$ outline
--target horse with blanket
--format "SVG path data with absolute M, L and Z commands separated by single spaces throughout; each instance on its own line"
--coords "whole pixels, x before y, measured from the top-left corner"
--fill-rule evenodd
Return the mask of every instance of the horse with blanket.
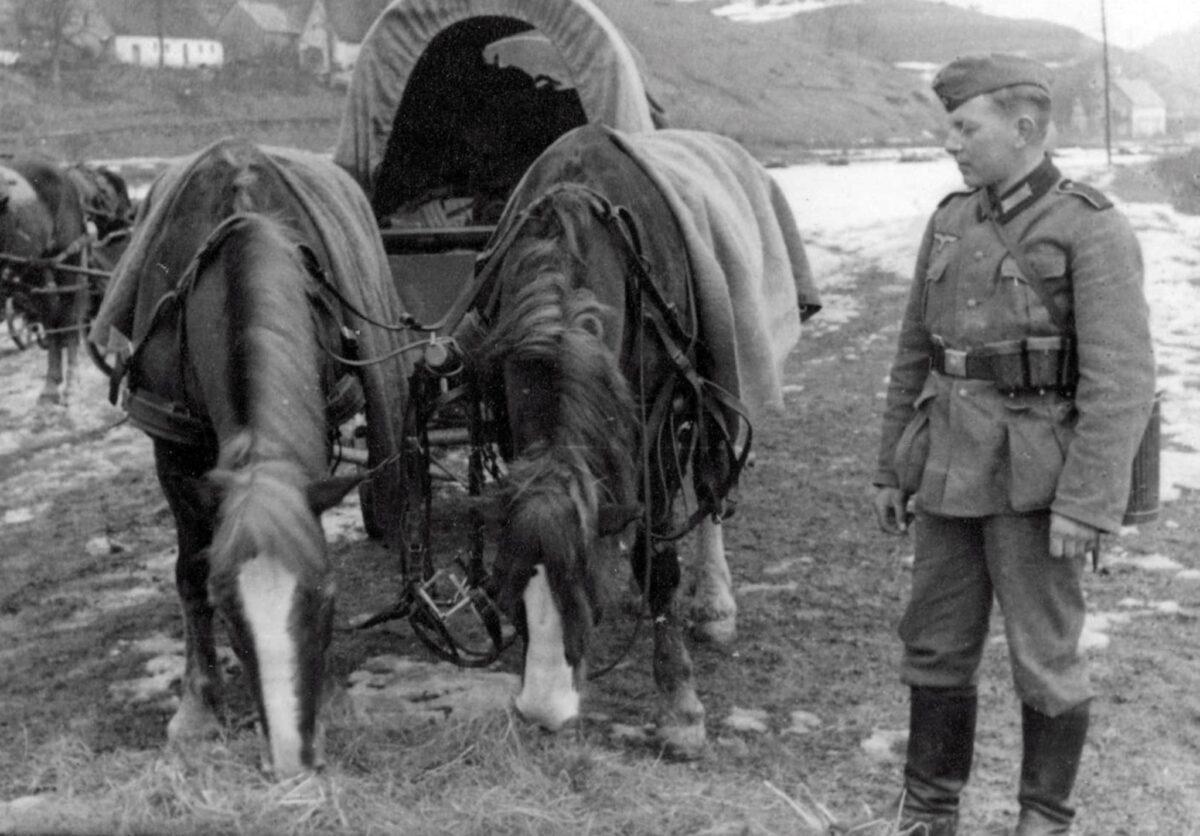
M 372 483 L 363 513 L 391 544 L 399 547 L 404 498 L 399 457 L 409 367 L 401 334 L 370 327 L 345 310 L 352 307 L 396 322 L 402 313 L 369 205 L 350 177 L 324 158 L 298 151 L 265 149 L 241 140 L 223 140 L 167 169 L 151 186 L 129 245 L 93 325 L 91 339 L 100 347 L 129 346 L 115 366 L 128 383 L 124 403 L 132 421 L 152 436 L 157 474 L 178 528 L 176 580 L 184 615 L 185 657 L 181 704 L 167 727 L 171 740 L 209 734 L 218 728 L 219 669 L 214 642 L 214 614 L 221 615 L 252 686 L 275 776 L 287 777 L 320 764 L 326 652 L 331 638 L 335 585 L 319 517 L 363 477 L 331 476 L 338 426 L 365 409 Z M 357 364 L 358 353 L 383 362 Z
M 503 521 L 496 562 L 502 593 L 526 646 L 518 712 L 552 730 L 577 717 L 589 646 L 619 554 L 627 550 L 653 620 L 655 681 L 661 694 L 658 736 L 675 755 L 694 756 L 705 740 L 704 717 L 682 633 L 686 617 L 701 638 L 732 640 L 736 610 L 719 522 L 731 510 L 731 495 L 751 446 L 750 422 L 763 408 L 782 408 L 782 363 L 799 336 L 801 319 L 819 307 L 802 245 L 787 202 L 769 174 L 737 144 L 718 135 L 671 130 L 629 135 L 592 125 L 565 134 L 539 157 L 516 188 L 480 270 L 477 313 L 486 334 L 472 356 L 494 411 L 506 418 L 509 480 L 500 497 Z M 695 525 L 699 530 L 692 606 L 686 615 L 678 598 L 682 575 L 674 542 Z M 689 499 L 682 515 L 674 513 L 681 493 Z
M 39 399 L 43 403 L 61 403 L 69 396 L 77 365 L 77 350 L 81 334 L 103 288 L 102 279 L 120 255 L 122 234 L 132 220 L 132 205 L 123 179 L 109 170 L 80 164 L 68 166 L 40 156 L 15 157 L 0 169 L 0 283 L 10 319 L 19 316 L 34 327 L 39 339 L 49 351 L 45 385 Z

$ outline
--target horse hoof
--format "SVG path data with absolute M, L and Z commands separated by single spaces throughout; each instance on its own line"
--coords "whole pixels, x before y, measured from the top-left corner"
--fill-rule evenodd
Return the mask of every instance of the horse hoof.
M 673 759 L 690 761 L 699 759 L 703 756 L 706 745 L 706 733 L 703 721 L 684 725 L 670 725 L 660 726 L 657 731 L 657 738 L 664 750 L 664 754 Z
M 728 645 L 736 639 L 736 616 L 728 616 L 693 622 L 690 632 L 694 641 L 719 645 Z
M 64 401 L 63 396 L 55 389 L 45 389 L 40 394 L 37 401 L 39 405 L 62 405 Z
M 216 716 L 211 710 L 191 707 L 185 700 L 169 722 L 167 728 L 167 737 L 170 742 L 179 742 L 213 738 L 219 736 L 222 730 L 220 722 Z

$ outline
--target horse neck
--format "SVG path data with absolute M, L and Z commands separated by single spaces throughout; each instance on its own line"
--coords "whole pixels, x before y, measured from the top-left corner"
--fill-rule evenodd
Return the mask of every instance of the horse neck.
M 295 463 L 307 479 L 317 478 L 325 468 L 326 452 L 324 400 L 321 383 L 321 356 L 307 290 L 309 279 L 296 247 L 272 222 L 260 217 L 251 217 L 232 230 L 216 258 L 224 277 L 224 313 L 227 318 L 225 380 L 205 387 L 209 398 L 226 388 L 227 407 L 222 420 L 213 419 L 222 448 L 220 459 L 228 465 L 278 460 Z M 203 356 L 192 366 L 198 369 L 205 365 Z M 221 312 L 218 308 L 214 321 L 220 321 Z M 193 331 L 189 323 L 189 343 Z
M 520 458 L 531 461 L 530 479 L 538 478 L 537 474 L 576 474 L 580 491 L 594 511 L 596 501 L 628 502 L 631 496 L 637 432 L 634 409 L 611 333 L 620 331 L 624 310 L 601 303 L 592 287 L 596 277 L 578 268 L 584 262 L 565 248 L 573 248 L 572 239 L 561 236 L 551 241 L 549 248 L 535 242 L 527 253 L 517 252 L 505 277 L 502 298 L 511 299 L 511 305 L 501 316 L 485 350 L 502 367 L 506 388 L 520 397 L 509 397 L 510 418 Z M 606 296 L 624 297 L 607 287 Z

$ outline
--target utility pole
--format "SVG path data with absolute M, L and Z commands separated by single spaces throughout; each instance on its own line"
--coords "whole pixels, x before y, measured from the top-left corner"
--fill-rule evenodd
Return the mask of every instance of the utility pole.
M 1110 73 L 1105 0 L 1100 0 L 1103 50 L 1104 105 L 1105 144 L 1107 161 L 1107 165 L 1111 168 L 1112 164 L 1111 129 Z

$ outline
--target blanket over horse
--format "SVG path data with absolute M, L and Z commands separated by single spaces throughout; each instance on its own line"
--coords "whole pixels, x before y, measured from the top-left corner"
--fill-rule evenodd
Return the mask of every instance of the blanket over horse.
M 557 182 L 579 182 L 594 189 L 614 205 L 627 208 L 639 227 L 642 249 L 654 277 L 682 271 L 690 274 L 700 338 L 708 358 L 700 371 L 743 402 L 753 420 L 765 410 L 783 410 L 782 365 L 800 336 L 801 323 L 821 307 L 801 238 L 783 192 L 767 170 L 735 141 L 712 133 L 673 129 L 628 134 L 595 124 L 570 131 L 549 147 L 529 169 L 510 199 L 506 217 L 515 224 L 520 210 Z M 506 229 L 500 229 L 492 240 L 503 241 Z
M 88 337 L 102 350 L 126 357 L 153 333 L 156 305 L 183 280 L 194 254 L 179 252 L 158 234 L 171 220 L 176 196 L 198 186 L 195 181 L 209 155 L 231 148 L 231 153 L 248 155 L 255 166 L 266 166 L 279 176 L 318 232 L 324 253 L 315 253 L 327 278 L 350 304 L 380 321 L 399 322 L 403 314 L 372 209 L 357 184 L 342 170 L 318 155 L 293 149 L 259 148 L 239 140 L 222 140 L 171 167 L 157 179 L 139 209 L 130 245 L 114 271 Z M 359 355 L 365 359 L 396 353 L 390 360 L 356 369 L 365 402 L 368 453 L 372 467 L 392 458 L 402 449 L 405 396 L 411 366 L 404 353 L 396 351 L 412 336 L 371 326 L 345 312 L 336 300 L 328 299 L 330 309 L 341 312 L 342 324 L 356 333 Z M 164 338 L 155 342 L 155 355 L 165 352 L 173 356 L 153 358 L 155 370 L 179 368 L 178 343 Z M 387 507 L 398 498 L 380 496 L 401 482 L 396 478 L 375 480 L 377 505 Z M 162 397 L 170 397 L 161 372 L 140 376 L 141 382 Z

